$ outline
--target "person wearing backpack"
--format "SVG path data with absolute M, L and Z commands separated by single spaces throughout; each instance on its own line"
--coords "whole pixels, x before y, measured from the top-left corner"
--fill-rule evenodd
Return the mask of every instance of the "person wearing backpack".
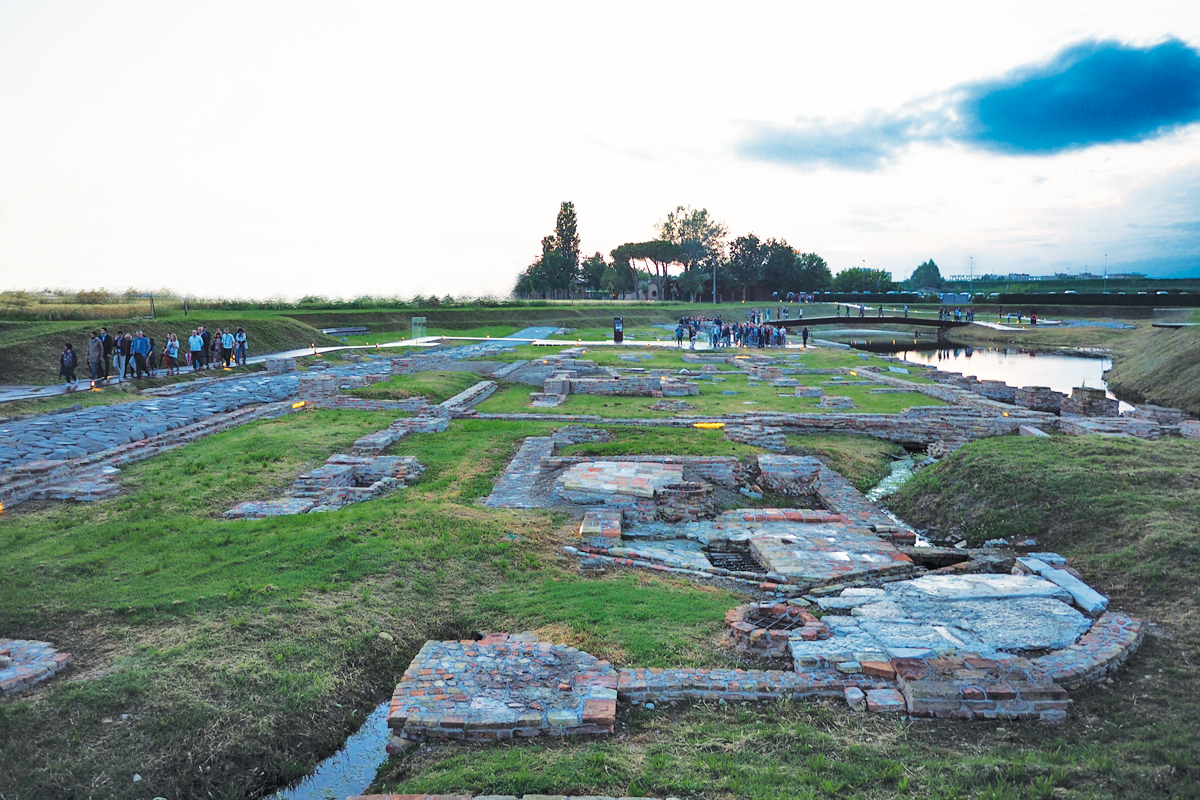
M 70 386 L 77 383 L 76 373 L 76 369 L 78 365 L 78 358 L 70 343 L 65 343 L 63 352 L 60 356 L 59 376 L 64 377 L 66 385 Z

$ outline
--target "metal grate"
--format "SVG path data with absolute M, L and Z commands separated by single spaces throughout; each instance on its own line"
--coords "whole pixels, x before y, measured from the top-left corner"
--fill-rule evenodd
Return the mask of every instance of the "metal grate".
M 720 552 L 705 550 L 705 555 L 713 566 L 729 570 L 764 574 L 768 571 L 758 563 L 751 555 L 742 553 Z
M 764 610 L 760 610 L 747 616 L 746 622 L 756 627 L 772 631 L 785 632 L 805 627 L 806 621 L 800 616 L 791 616 L 787 615 L 779 616 Z

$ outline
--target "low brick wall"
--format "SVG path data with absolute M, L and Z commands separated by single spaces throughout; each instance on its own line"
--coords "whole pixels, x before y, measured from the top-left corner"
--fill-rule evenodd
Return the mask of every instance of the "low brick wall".
M 655 392 L 663 392 L 663 380 L 657 376 L 629 375 L 616 378 L 572 378 L 566 381 L 569 394 L 612 396 L 650 396 Z M 554 391 L 548 380 L 543 391 L 550 392 Z
M 822 468 L 821 462 L 816 457 L 802 456 L 760 455 L 757 460 L 760 473 L 761 485 L 774 491 L 795 496 L 811 494 L 817 491 L 821 486 L 820 476 Z
M 306 406 L 316 408 L 328 407 L 337 398 L 342 379 L 338 376 L 309 371 L 298 374 L 299 387 L 298 391 L 299 399 L 304 402 Z
M 782 453 L 786 448 L 786 438 L 781 428 L 751 424 L 742 425 L 727 425 L 724 429 L 724 435 L 727 440 L 763 448 L 773 452 Z
M 1016 405 L 1036 411 L 1047 413 L 1059 413 L 1062 402 L 1066 395 L 1046 387 L 1023 387 L 1015 390 L 1014 397 Z
M 1071 395 L 1062 399 L 1060 403 L 1060 413 L 1069 415 L 1086 416 L 1099 416 L 1104 417 L 1115 416 L 1119 415 L 1119 404 L 1117 400 L 1108 398 L 1104 390 L 1077 387 L 1072 389 Z
M 910 717 L 965 720 L 976 719 L 1039 719 L 1050 722 L 1064 722 L 1071 702 L 1066 691 L 1028 660 L 1021 658 L 998 660 L 968 657 L 950 657 L 938 659 L 895 658 L 891 660 Z
M 1032 660 L 1038 668 L 1044 670 L 1054 682 L 1069 689 L 1100 681 L 1120 667 L 1140 646 L 1144 633 L 1142 622 L 1134 618 L 1106 611 L 1095 623 L 1089 632 L 1074 644 L 1066 648 Z
M 680 669 L 634 668 L 620 670 L 617 688 L 618 699 L 630 703 L 695 701 L 762 702 L 789 698 L 796 699 L 843 698 L 848 687 L 863 688 L 884 688 L 888 685 L 879 678 L 862 674 L 846 674 L 830 668 L 812 667 L 796 671 L 779 670 L 706 669 L 702 668 Z
M 268 358 L 265 362 L 267 374 L 278 375 L 297 371 L 295 358 Z

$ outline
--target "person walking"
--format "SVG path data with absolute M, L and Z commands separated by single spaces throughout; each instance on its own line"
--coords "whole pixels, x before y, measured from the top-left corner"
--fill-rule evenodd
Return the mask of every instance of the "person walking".
M 110 366 L 115 343 L 105 327 L 100 327 L 100 337 L 102 350 L 101 369 L 104 381 L 108 379 L 110 375 Z
M 230 362 L 234 355 L 235 338 L 228 328 L 225 328 L 221 335 L 221 339 L 223 359 L 223 366 L 226 370 L 230 368 Z
M 71 386 L 77 383 L 76 373 L 76 369 L 78 365 L 78 359 L 73 347 L 70 343 L 64 343 L 64 349 L 60 357 L 59 376 L 64 377 L 66 386 Z
M 148 370 L 147 359 L 150 349 L 149 339 L 145 337 L 142 331 L 138 330 L 135 337 L 131 341 L 130 346 L 130 350 L 134 360 L 135 372 L 135 378 L 141 379 L 144 376 L 148 376 Z
M 104 372 L 104 349 L 103 342 L 99 337 L 97 331 L 92 331 L 89 335 L 88 351 L 86 355 L 89 368 L 90 377 L 92 381 L 98 380 Z
M 802 338 L 802 347 L 806 348 L 809 337 L 809 331 L 807 327 L 804 327 L 801 332 Z
M 199 334 L 198 330 L 192 330 L 189 340 L 190 356 L 193 373 L 199 370 L 203 356 L 204 342 L 203 337 Z
M 166 375 L 179 374 L 178 364 L 179 344 L 176 335 L 172 333 L 168 333 L 164 348 Z
M 201 353 L 203 368 L 208 369 L 210 365 L 210 361 L 213 339 L 212 335 L 205 326 L 199 326 L 199 333 L 202 342 Z
M 247 355 L 247 343 L 248 337 L 243 327 L 238 325 L 234 337 L 236 344 L 236 361 L 238 365 L 245 366 Z
M 124 380 L 135 367 L 135 363 L 132 350 L 133 342 L 132 334 L 126 333 L 121 337 L 119 349 L 121 360 L 121 379 Z
M 158 348 L 155 339 L 149 336 L 149 341 L 150 349 L 147 355 L 147 364 L 151 377 L 154 377 L 158 368 L 159 354 Z

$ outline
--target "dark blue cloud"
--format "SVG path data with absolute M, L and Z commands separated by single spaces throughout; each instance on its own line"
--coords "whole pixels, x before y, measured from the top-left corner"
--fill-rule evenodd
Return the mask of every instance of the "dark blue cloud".
M 738 153 L 747 158 L 806 166 L 825 165 L 864 172 L 880 168 L 912 142 L 959 142 L 978 149 L 1015 154 L 1048 155 L 1099 144 L 1143 141 L 1200 119 L 1200 53 L 1173 38 L 1150 48 L 1135 48 L 1111 41 L 1089 41 L 1067 48 L 1043 64 L 1023 67 L 997 79 L 965 84 L 914 102 L 894 112 L 874 112 L 859 122 L 833 122 L 805 119 L 790 127 L 758 126 L 738 144 Z

